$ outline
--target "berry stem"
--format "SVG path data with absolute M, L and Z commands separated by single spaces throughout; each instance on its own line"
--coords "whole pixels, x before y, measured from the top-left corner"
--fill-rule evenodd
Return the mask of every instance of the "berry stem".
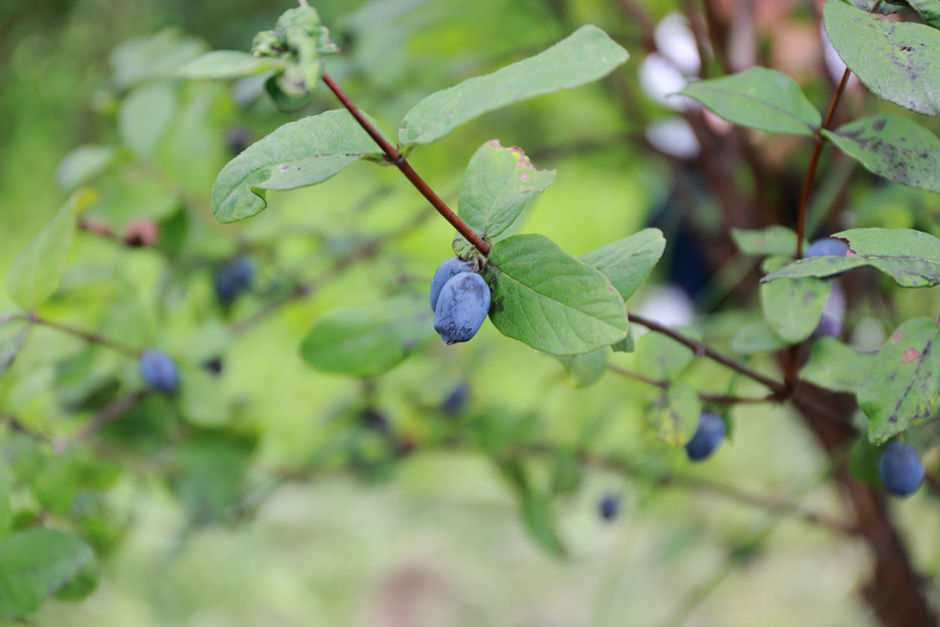
M 359 124 L 381 149 L 386 161 L 396 166 L 412 184 L 449 223 L 472 245 L 484 256 L 488 255 L 491 247 L 451 210 L 447 205 L 419 175 L 408 162 L 406 158 L 396 147 L 392 146 L 362 114 L 345 93 L 332 79 L 327 72 L 322 72 L 322 80 L 352 115 Z
M 723 405 L 746 404 L 756 404 L 776 402 L 777 398 L 773 393 L 767 396 L 758 398 L 748 397 L 739 397 L 734 395 L 699 392 L 698 396 L 701 401 Z M 608 364 L 607 369 L 612 372 L 625 378 L 629 378 L 662 389 L 666 389 L 669 385 L 668 381 L 651 379 L 639 373 L 622 368 L 614 364 Z

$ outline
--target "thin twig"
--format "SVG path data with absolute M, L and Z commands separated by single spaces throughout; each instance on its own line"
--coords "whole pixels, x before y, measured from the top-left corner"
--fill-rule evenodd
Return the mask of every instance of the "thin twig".
M 385 156 L 386 161 L 396 166 L 412 184 L 449 223 L 473 246 L 484 256 L 488 255 L 491 247 L 452 211 L 447 205 L 416 172 L 397 148 L 391 145 L 374 127 L 356 107 L 345 93 L 332 79 L 327 73 L 323 71 L 322 76 L 323 81 L 352 115 L 359 124 L 381 149 Z
M 665 335 L 686 346 L 693 350 L 698 357 L 704 356 L 763 385 L 775 393 L 778 398 L 785 395 L 788 391 L 784 384 L 773 380 L 750 369 L 738 362 L 714 350 L 697 340 L 688 337 L 662 324 L 633 313 L 628 313 L 630 321 L 641 325 L 655 332 Z
M 16 320 L 23 320 L 35 325 L 47 327 L 79 338 L 91 343 L 101 345 L 136 359 L 140 356 L 141 350 L 131 347 L 98 334 L 79 329 L 66 324 L 42 318 L 34 313 L 14 313 L 0 316 L 0 323 Z
M 706 402 L 724 405 L 743 404 L 758 404 L 776 402 L 778 397 L 774 394 L 771 394 L 765 397 L 756 398 L 750 397 L 741 397 L 725 394 L 714 394 L 702 392 L 698 392 L 699 399 Z M 614 364 L 608 364 L 607 369 L 614 373 L 624 377 L 639 381 L 660 389 L 666 389 L 670 386 L 668 381 L 651 379 L 639 373 L 625 369 Z
M 70 443 L 78 443 L 86 440 L 106 426 L 124 415 L 141 402 L 146 395 L 146 392 L 141 391 L 117 399 L 107 405 L 96 413 L 88 422 L 73 438 Z

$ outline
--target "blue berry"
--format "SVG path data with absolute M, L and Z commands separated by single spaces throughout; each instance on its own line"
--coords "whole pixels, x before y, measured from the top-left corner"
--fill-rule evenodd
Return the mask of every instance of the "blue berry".
M 490 290 L 484 279 L 478 274 L 463 272 L 449 279 L 440 292 L 435 311 L 434 328 L 447 345 L 470 340 L 477 332 L 488 314 L 491 298 Z
M 849 251 L 849 246 L 845 241 L 833 238 L 822 238 L 811 243 L 804 254 L 804 258 L 820 256 L 845 256 Z
M 471 272 L 473 268 L 472 262 L 462 260 L 457 257 L 453 257 L 446 260 L 439 266 L 432 279 L 430 291 L 430 303 L 432 311 L 436 309 L 437 304 L 440 293 L 446 283 L 457 274 L 464 272 Z
M 704 460 L 711 456 L 725 437 L 726 429 L 724 421 L 721 416 L 713 413 L 702 413 L 696 432 L 690 441 L 686 444 L 685 449 L 689 460 L 695 462 Z
M 603 520 L 607 521 L 611 521 L 617 517 L 619 510 L 619 500 L 614 494 L 606 494 L 599 504 L 598 509 L 599 513 Z
M 444 414 L 450 416 L 455 416 L 463 412 L 467 405 L 469 390 L 468 386 L 464 383 L 460 383 L 454 388 L 441 405 L 441 409 Z
M 253 265 L 247 257 L 241 256 L 230 261 L 216 272 L 214 279 L 214 289 L 219 302 L 225 305 L 232 304 L 239 295 L 250 288 L 254 272 Z
M 842 322 L 836 316 L 824 311 L 816 328 L 810 336 L 809 340 L 817 340 L 826 337 L 838 338 L 842 330 Z
M 879 460 L 878 466 L 879 476 L 886 491 L 891 494 L 903 497 L 910 496 L 918 490 L 924 479 L 924 467 L 917 452 L 913 447 L 895 440 L 886 446 Z
M 178 388 L 179 381 L 178 370 L 173 360 L 165 354 L 157 350 L 149 349 L 142 353 L 139 362 L 139 371 L 144 382 L 153 392 L 172 393 Z

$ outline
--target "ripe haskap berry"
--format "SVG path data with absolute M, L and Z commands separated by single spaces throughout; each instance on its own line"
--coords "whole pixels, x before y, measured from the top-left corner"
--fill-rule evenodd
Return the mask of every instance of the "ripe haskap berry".
M 225 305 L 230 305 L 242 293 L 250 288 L 254 272 L 253 265 L 247 257 L 242 256 L 234 259 L 219 269 L 216 273 L 214 279 L 214 289 L 219 302 Z
M 469 392 L 468 386 L 464 383 L 460 383 L 454 388 L 441 405 L 441 411 L 448 416 L 455 416 L 463 412 L 467 404 Z
M 703 413 L 700 418 L 697 431 L 685 447 L 689 460 L 695 462 L 704 460 L 710 457 L 725 437 L 725 424 L 721 416 L 713 413 Z
M 147 349 L 141 356 L 139 362 L 139 371 L 144 382 L 153 392 L 172 393 L 178 388 L 179 381 L 178 370 L 173 360 L 165 354 L 157 350 Z
M 804 258 L 829 255 L 832 256 L 845 256 L 849 250 L 848 244 L 842 240 L 834 238 L 822 238 L 811 243 L 805 252 Z
M 598 509 L 599 513 L 603 520 L 607 521 L 611 521 L 617 517 L 619 510 L 619 501 L 616 496 L 612 494 L 608 494 L 599 502 Z
M 924 479 L 924 468 L 917 451 L 912 447 L 897 440 L 887 445 L 879 460 L 878 466 L 879 476 L 886 491 L 891 494 L 903 497 L 910 496 L 918 490 Z
M 438 299 L 441 291 L 446 283 L 457 274 L 464 272 L 471 272 L 473 268 L 472 262 L 462 260 L 457 257 L 453 257 L 446 260 L 439 266 L 432 279 L 430 291 L 430 304 L 432 310 L 436 310 Z
M 836 316 L 824 311 L 816 328 L 810 336 L 809 340 L 817 340 L 826 337 L 838 338 L 842 330 L 842 322 Z
M 469 340 L 476 334 L 486 317 L 489 309 L 491 298 L 489 287 L 481 276 L 477 274 L 464 272 L 456 275 L 448 281 L 440 292 L 435 311 L 434 328 L 440 335 L 443 341 L 448 345 Z

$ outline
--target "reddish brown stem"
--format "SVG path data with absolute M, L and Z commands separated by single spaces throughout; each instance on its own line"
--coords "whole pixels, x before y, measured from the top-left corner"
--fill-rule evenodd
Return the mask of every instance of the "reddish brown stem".
M 701 401 L 723 405 L 746 404 L 757 404 L 773 402 L 777 399 L 774 394 L 764 397 L 757 398 L 751 397 L 740 397 L 732 395 L 699 392 L 698 396 Z M 665 389 L 669 387 L 669 382 L 664 380 L 658 380 L 650 378 L 636 372 L 622 368 L 614 364 L 608 364 L 606 369 L 622 377 L 632 379 L 660 389 Z
M 365 117 L 327 73 L 323 71 L 322 78 L 324 82 L 372 139 L 376 142 L 384 154 L 386 161 L 396 166 L 412 184 L 447 221 L 472 245 L 484 256 L 488 255 L 491 247 L 451 210 L 447 205 L 420 176 L 412 167 L 398 149 L 390 144 Z

